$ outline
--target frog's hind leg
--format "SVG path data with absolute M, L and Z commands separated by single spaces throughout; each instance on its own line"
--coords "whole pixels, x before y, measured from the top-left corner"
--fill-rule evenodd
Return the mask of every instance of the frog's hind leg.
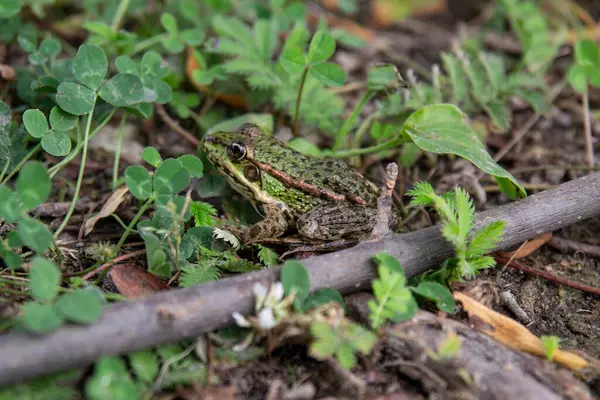
M 292 254 L 299 253 L 308 253 L 313 252 L 318 253 L 323 252 L 327 252 L 339 250 L 357 245 L 360 241 L 357 239 L 341 239 L 333 241 L 322 242 L 306 245 L 296 247 L 285 252 L 278 258 L 282 260 L 286 257 Z
M 296 224 L 298 231 L 301 236 L 311 240 L 333 241 L 344 238 L 354 237 L 359 237 L 369 233 L 373 229 L 377 212 L 377 208 L 343 203 L 335 203 L 321 206 L 315 208 L 309 212 L 299 217 Z

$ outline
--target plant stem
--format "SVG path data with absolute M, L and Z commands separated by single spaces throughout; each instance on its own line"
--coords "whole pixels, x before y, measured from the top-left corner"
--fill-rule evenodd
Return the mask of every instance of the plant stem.
M 117 9 L 114 17 L 112 22 L 112 26 L 111 26 L 114 31 L 118 31 L 129 5 L 130 1 L 131 0 L 121 0 Z
M 117 186 L 119 167 L 120 157 L 123 138 L 123 131 L 127 116 L 127 112 L 124 110 L 122 117 L 119 128 L 117 145 L 115 150 L 113 170 L 113 175 L 112 184 L 113 190 L 116 190 Z
M 6 173 L 7 172 L 10 165 L 11 160 L 9 159 L 7 160 L 6 161 L 4 167 L 1 172 L 0 175 L 0 181 L 1 183 Z
M 594 167 L 594 153 L 592 139 L 591 126 L 591 122 L 589 106 L 589 92 L 587 88 L 583 94 L 583 104 L 582 104 L 584 116 L 584 131 L 585 137 L 586 159 L 587 163 L 590 168 Z
M 349 118 L 346 121 L 338 133 L 336 134 L 333 149 L 334 151 L 339 149 L 342 145 L 345 137 L 354 124 L 355 120 L 362 109 L 368 101 L 372 97 L 372 93 L 367 91 L 356 106 Z
M 68 222 L 74 211 L 76 203 L 77 202 L 82 183 L 84 174 L 87 155 L 89 138 L 89 134 L 90 132 L 92 119 L 97 99 L 95 96 L 93 104 L 92 109 L 88 115 L 88 117 L 84 133 L 82 155 L 80 168 L 78 177 L 74 193 L 73 198 L 68 211 L 62 222 L 54 234 L 55 239 L 59 235 L 66 226 Z
M 9 181 L 20 169 L 27 161 L 41 149 L 41 142 L 40 142 L 17 164 L 9 174 L 1 183 L 5 183 Z
M 159 43 L 164 39 L 168 37 L 168 34 L 164 33 L 164 34 L 157 35 L 140 42 L 136 45 L 133 48 L 130 52 L 129 55 L 131 57 L 136 54 L 150 47 Z
M 153 203 L 155 199 L 154 195 L 149 198 L 146 201 L 140 208 L 130 223 L 117 244 L 115 253 L 118 254 L 122 246 L 129 235 L 133 229 L 148 207 Z
M 78 141 L 74 150 L 62 160 L 49 169 L 50 176 L 52 178 L 66 165 L 72 160 L 76 157 L 83 145 L 78 136 Z M 113 109 L 105 119 L 90 133 L 89 137 L 90 139 L 96 135 L 110 120 L 114 114 L 117 109 Z
M 379 144 L 375 146 L 364 148 L 359 148 L 341 151 L 333 152 L 327 155 L 336 158 L 345 158 L 360 155 L 368 154 L 378 152 L 384 150 L 390 149 L 401 145 L 407 141 L 403 138 L 397 138 L 386 142 Z
M 306 65 L 301 78 L 300 85 L 296 102 L 293 129 L 293 136 L 297 136 L 298 134 L 299 113 L 303 90 L 305 83 L 306 77 L 311 66 Z

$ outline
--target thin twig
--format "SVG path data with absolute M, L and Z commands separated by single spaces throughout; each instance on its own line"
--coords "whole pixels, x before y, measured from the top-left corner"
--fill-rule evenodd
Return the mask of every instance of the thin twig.
M 159 104 L 155 104 L 155 108 L 161 120 L 174 130 L 178 134 L 189 143 L 196 148 L 200 145 L 200 140 L 194 135 L 185 129 L 180 126 L 179 123 L 172 119 L 162 105 Z
M 140 255 L 145 254 L 147 250 L 143 249 L 120 256 L 102 265 L 90 272 L 83 276 L 82 280 L 87 280 L 98 273 L 115 264 L 134 257 Z
M 592 294 L 600 295 L 600 288 L 593 287 L 561 277 L 551 273 L 524 265 L 518 261 L 514 260 L 509 264 L 509 259 L 505 257 L 496 255 L 494 257 L 496 261 L 504 264 L 508 267 L 522 271 L 530 275 L 536 276 L 555 283 L 573 288 Z
M 579 252 L 595 258 L 600 258 L 600 246 L 598 246 L 582 243 L 575 241 L 557 237 L 553 237 L 547 244 L 553 248 L 562 252 L 569 252 L 567 251 Z

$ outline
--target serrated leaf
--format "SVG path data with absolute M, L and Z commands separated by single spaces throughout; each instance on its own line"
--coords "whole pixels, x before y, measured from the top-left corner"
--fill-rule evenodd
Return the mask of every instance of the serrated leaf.
M 437 104 L 423 107 L 409 116 L 403 126 L 404 132 L 410 136 L 414 143 L 424 150 L 440 154 L 455 154 L 467 159 L 484 171 L 496 177 L 507 179 L 515 189 L 515 193 L 508 193 L 511 199 L 515 199 L 514 194 L 520 197 L 526 197 L 526 191 L 514 177 L 496 163 L 485 149 L 476 133 L 470 125 L 467 116 L 455 106 L 450 104 Z
M 116 107 L 121 107 L 130 106 L 144 101 L 144 89 L 140 78 L 132 74 L 123 73 L 119 73 L 106 82 L 99 91 L 99 96 L 108 103 Z
M 179 278 L 179 287 L 191 287 L 203 283 L 217 280 L 220 275 L 219 271 L 214 265 L 204 264 L 200 265 L 194 264 L 190 264 L 181 269 L 181 274 Z
M 63 318 L 72 322 L 83 324 L 89 324 L 94 322 L 99 319 L 102 313 L 102 306 L 98 297 L 98 296 L 89 290 L 83 289 L 79 289 L 62 295 L 56 302 L 55 305 L 55 309 Z
M 71 82 L 63 82 L 58 86 L 55 99 L 58 105 L 65 111 L 71 114 L 78 115 L 84 115 L 90 113 L 93 109 L 96 97 L 95 92 L 83 85 Z
M 68 135 L 63 132 L 57 131 L 52 131 L 44 136 L 41 141 L 42 148 L 48 153 L 53 156 L 58 157 L 65 156 L 70 153 L 71 149 L 71 140 Z
M 471 240 L 467 251 L 469 257 L 481 256 L 487 253 L 493 249 L 500 239 L 504 232 L 505 224 L 501 219 L 497 221 L 493 221 L 483 226 L 476 232 Z
M 138 199 L 143 200 L 148 199 L 152 194 L 152 179 L 150 175 L 146 169 L 140 166 L 136 165 L 127 167 L 124 174 L 126 179 L 126 184 L 133 196 Z
M 264 265 L 268 267 L 274 265 L 276 265 L 278 260 L 278 254 L 274 251 L 264 246 L 260 245 L 259 246 L 259 251 L 258 256 L 260 260 Z
M 343 69 L 338 65 L 330 62 L 326 62 L 316 65 L 312 66 L 309 71 L 309 75 L 310 74 L 324 84 L 328 86 L 338 87 L 343 85 L 346 79 L 346 75 Z
M 44 303 L 52 301 L 58 293 L 61 277 L 61 273 L 57 266 L 48 259 L 39 256 L 32 259 L 29 275 L 29 285 L 33 298 Z
M 92 90 L 98 89 L 105 77 L 108 69 L 108 62 L 105 54 L 101 47 L 96 45 L 84 44 L 79 47 L 73 66 L 73 72 L 78 80 Z
M 47 133 L 49 129 L 48 124 L 46 117 L 43 112 L 38 109 L 27 109 L 23 114 L 23 123 L 25 127 L 30 135 L 36 138 L 41 138 Z
M 50 178 L 46 169 L 42 163 L 37 161 L 30 161 L 23 166 L 17 178 L 15 187 L 24 208 L 27 210 L 33 209 L 47 200 L 52 188 Z

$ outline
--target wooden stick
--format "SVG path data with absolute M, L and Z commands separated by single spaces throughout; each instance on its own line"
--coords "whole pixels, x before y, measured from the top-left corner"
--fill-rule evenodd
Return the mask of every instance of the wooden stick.
M 51 334 L 43 336 L 19 332 L 13 332 L 0 336 L 0 386 L 58 371 L 87 365 L 103 355 L 121 354 L 197 336 L 227 326 L 233 322 L 231 315 L 235 311 L 245 314 L 253 312 L 254 300 L 251 287 L 257 282 L 268 285 L 278 279 L 280 268 L 271 268 L 192 287 L 159 293 L 144 299 L 113 305 L 106 308 L 100 320 L 88 326 L 68 325 Z M 374 253 L 384 251 L 399 259 L 409 277 L 437 267 L 444 259 L 453 255 L 452 247 L 441 237 L 438 225 L 415 232 L 384 237 L 380 241 L 364 243 L 349 249 L 302 260 L 310 275 L 312 290 L 330 287 L 347 294 L 369 286 L 376 273 L 370 259 Z M 600 173 L 594 173 L 525 199 L 479 214 L 477 220 L 479 225 L 498 219 L 506 221 L 506 231 L 497 249 L 504 249 L 540 235 L 600 214 Z

